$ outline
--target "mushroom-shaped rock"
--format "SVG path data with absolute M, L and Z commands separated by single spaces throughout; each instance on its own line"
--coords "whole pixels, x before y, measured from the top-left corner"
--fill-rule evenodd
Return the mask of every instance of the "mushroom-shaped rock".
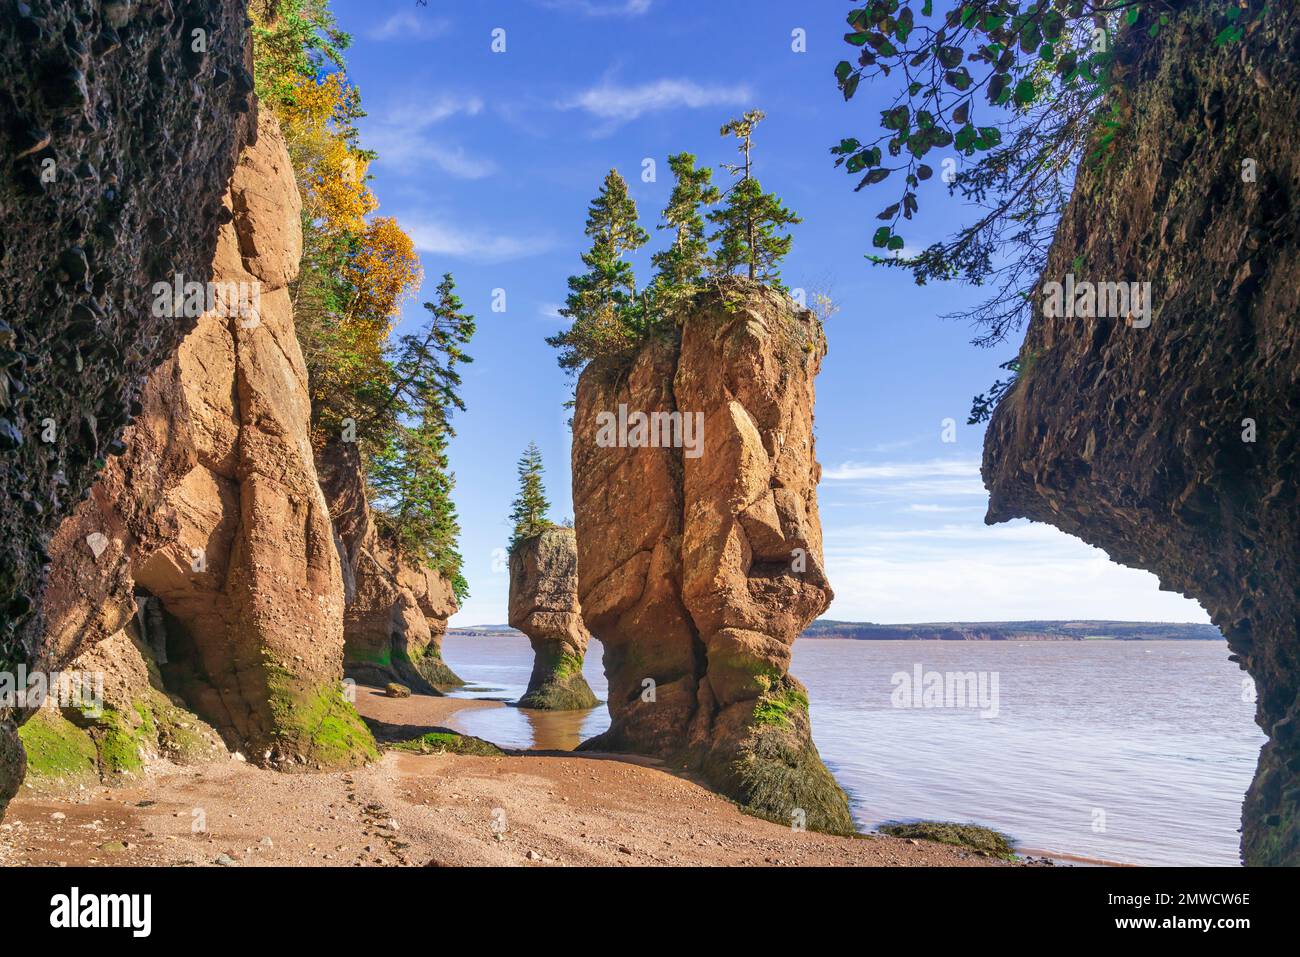
M 582 669 L 590 635 L 582 619 L 577 592 L 577 544 L 573 529 L 556 526 L 515 544 L 510 556 L 509 624 L 528 635 L 535 654 L 534 666 L 526 693 L 518 704 L 523 707 L 551 710 L 577 710 L 595 707 L 599 702 L 583 676 Z

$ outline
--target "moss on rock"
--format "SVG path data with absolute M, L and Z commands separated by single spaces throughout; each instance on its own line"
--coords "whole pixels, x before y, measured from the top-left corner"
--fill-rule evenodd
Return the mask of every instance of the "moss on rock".
M 94 741 L 89 734 L 52 709 L 42 708 L 17 730 L 27 755 L 27 771 L 29 779 L 62 780 L 70 783 L 82 779 L 94 779 L 98 777 L 98 752 Z
M 274 722 L 274 757 L 280 767 L 288 766 L 290 761 L 321 768 L 346 768 L 359 766 L 376 759 L 379 752 L 373 736 L 344 694 L 341 683 L 302 687 L 300 682 L 286 670 L 276 665 L 267 665 L 269 703 Z
M 1014 848 L 1010 838 L 999 832 L 980 825 L 933 821 L 883 824 L 879 829 L 881 833 L 900 838 L 926 840 L 968 848 L 980 854 L 1007 860 L 1015 858 Z
M 430 645 L 423 653 L 409 659 L 410 665 L 418 675 L 440 692 L 462 686 L 466 683 L 447 666 L 436 646 Z
M 535 662 L 528 690 L 518 702 L 519 707 L 543 710 L 586 710 L 597 706 L 600 702 L 582 675 L 583 658 L 563 652 L 549 656 L 539 650 Z
M 779 823 L 832 834 L 851 835 L 857 832 L 845 794 L 822 761 L 812 740 L 806 690 L 788 677 L 769 685 L 769 689 L 756 699 L 737 746 L 727 735 L 698 761 L 710 784 L 735 799 L 744 812 Z
M 481 738 L 450 732 L 429 732 L 416 738 L 389 745 L 389 749 L 423 754 L 446 753 L 462 755 L 487 756 L 502 756 L 506 753 L 495 745 Z
M 787 825 L 801 824 L 809 830 L 851 836 L 856 830 L 848 805 L 847 796 L 823 763 L 814 744 L 777 725 L 762 725 L 755 728 L 753 736 L 733 762 L 727 776 L 735 781 L 735 789 L 726 789 L 736 795 L 742 809 L 747 813 Z

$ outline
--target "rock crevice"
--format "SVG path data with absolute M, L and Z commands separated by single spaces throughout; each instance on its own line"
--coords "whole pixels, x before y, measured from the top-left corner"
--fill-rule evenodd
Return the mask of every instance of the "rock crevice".
M 408 560 L 378 533 L 366 498 L 365 475 L 355 443 L 331 443 L 316 455 L 323 487 L 334 522 L 335 546 L 341 563 L 345 590 L 344 637 L 344 670 L 353 679 L 380 685 L 396 681 L 423 693 L 437 695 L 465 684 L 442 659 L 441 647 L 449 619 L 459 607 L 448 577 Z

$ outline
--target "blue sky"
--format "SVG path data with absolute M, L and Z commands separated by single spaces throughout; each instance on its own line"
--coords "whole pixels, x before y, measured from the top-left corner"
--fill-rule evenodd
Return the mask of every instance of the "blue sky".
M 885 622 L 1043 618 L 1097 618 L 1207 621 L 1198 603 L 1159 590 L 1154 576 L 1111 563 L 1104 553 L 1047 526 L 1020 521 L 990 528 L 981 523 L 987 499 L 978 474 L 983 428 L 964 425 L 972 396 L 988 387 L 1019 343 L 984 351 L 969 345 L 970 329 L 939 316 L 979 300 L 979 291 L 957 285 L 916 287 L 905 272 L 875 268 L 863 260 L 887 193 L 853 193 L 851 179 L 833 167 L 828 148 L 842 137 L 869 133 L 884 99 L 865 88 L 847 105 L 836 90 L 831 70 L 847 49 L 841 40 L 848 4 L 662 0 L 506 0 L 492 3 L 439 0 L 333 0 L 340 25 L 355 36 L 347 64 L 369 115 L 361 121 L 363 145 L 380 153 L 372 171 L 381 214 L 395 216 L 414 237 L 425 271 L 425 288 L 403 313 L 403 329 L 418 323 L 440 274 L 450 270 L 478 326 L 452 453 L 470 598 L 452 624 L 504 622 L 508 579 L 502 559 L 519 455 L 530 440 L 541 447 L 555 520 L 572 515 L 566 402 L 574 386 L 543 339 L 560 329 L 566 277 L 579 270 L 587 205 L 611 166 L 623 172 L 653 240 L 635 262 L 643 278 L 664 234 L 652 230 L 672 186 L 666 155 L 687 149 L 709 166 L 734 160 L 733 146 L 717 135 L 721 123 L 751 107 L 768 113 L 755 138 L 756 175 L 803 218 L 783 273 L 787 286 L 827 290 L 841 309 L 827 324 L 830 351 L 817 384 L 817 443 L 824 474 L 820 495 L 828 568 L 837 597 L 827 617 Z M 945 235 L 964 213 L 959 202 L 932 188 L 905 239 L 916 249 Z M 943 419 L 957 420 L 957 442 L 941 441 Z M 646 158 L 657 162 L 657 182 L 641 180 Z M 792 50 L 795 29 L 806 31 L 806 53 Z M 495 289 L 505 291 L 505 312 L 491 311 Z M 505 53 L 490 49 L 497 28 L 505 31 Z

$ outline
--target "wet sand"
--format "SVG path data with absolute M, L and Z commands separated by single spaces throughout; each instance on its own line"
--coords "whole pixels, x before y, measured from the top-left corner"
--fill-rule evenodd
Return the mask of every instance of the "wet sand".
M 802 832 L 744 815 L 729 801 L 648 761 L 594 754 L 523 753 L 498 758 L 389 752 L 376 764 L 349 772 L 286 774 L 257 768 L 237 759 L 187 769 L 161 764 L 120 788 L 95 786 L 64 793 L 39 793 L 27 787 L 11 804 L 0 830 L 0 865 L 319 865 L 342 866 L 441 865 L 874 865 L 975 866 L 1000 864 L 957 848 L 880 836 L 845 838 Z M 357 707 L 389 741 L 453 724 L 457 711 L 506 706 L 494 701 L 417 696 L 391 700 L 372 687 L 358 686 Z

